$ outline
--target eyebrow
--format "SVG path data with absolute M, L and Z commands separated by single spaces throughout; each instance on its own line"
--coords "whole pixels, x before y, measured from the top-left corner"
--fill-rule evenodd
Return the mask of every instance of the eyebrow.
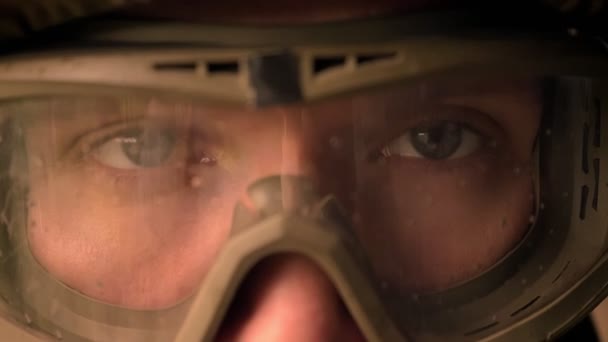
M 509 78 L 498 75 L 491 78 L 479 78 L 461 79 L 441 80 L 435 81 L 431 80 L 422 82 L 415 87 L 424 89 L 429 99 L 437 99 L 457 97 L 482 96 L 488 96 L 493 94 L 512 93 L 536 89 L 541 86 L 541 82 L 538 78 L 528 77 Z

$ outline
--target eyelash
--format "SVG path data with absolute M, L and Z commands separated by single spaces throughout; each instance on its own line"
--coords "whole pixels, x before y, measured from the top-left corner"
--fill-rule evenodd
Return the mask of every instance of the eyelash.
M 434 162 L 451 163 L 459 160 L 468 158 L 470 154 L 461 158 L 451 158 L 436 160 L 425 158 L 421 158 L 400 156 L 386 156 L 386 149 L 391 143 L 418 128 L 424 126 L 428 127 L 443 122 L 448 122 L 455 123 L 472 132 L 479 136 L 480 144 L 478 150 L 471 155 L 475 155 L 485 152 L 489 146 L 494 150 L 502 145 L 503 136 L 503 132 L 499 125 L 491 119 L 490 115 L 479 111 L 473 108 L 459 107 L 453 107 L 451 106 L 447 109 L 439 110 L 432 120 L 423 119 L 416 122 L 408 121 L 398 130 L 399 126 L 395 126 L 395 132 L 389 135 L 389 138 L 374 144 L 367 154 L 369 162 L 379 162 L 386 159 L 415 160 L 429 162 Z
M 400 135 L 390 141 L 381 149 L 380 154 L 385 158 L 393 158 L 391 157 L 414 159 L 425 159 L 444 162 L 450 160 L 465 158 L 481 149 L 484 145 L 485 137 L 481 134 L 467 125 L 460 122 L 447 120 L 442 120 L 426 124 L 424 129 L 420 128 L 424 126 L 418 126 L 407 130 Z M 416 135 L 415 129 L 419 129 L 425 133 L 418 133 L 418 137 L 424 134 L 430 135 L 433 128 L 443 126 L 453 130 L 457 129 L 458 136 L 457 145 L 447 155 L 434 158 L 431 156 L 427 156 L 417 148 L 415 139 Z M 402 152 L 392 152 L 390 148 L 400 149 Z M 430 147 L 435 144 L 429 142 Z M 422 130 L 427 129 L 427 133 Z
M 65 159 L 82 162 L 92 161 L 106 168 L 112 168 L 109 166 L 97 161 L 94 154 L 101 147 L 114 139 L 126 136 L 132 135 L 135 130 L 144 128 L 157 123 L 153 122 L 148 119 L 142 119 L 140 120 L 132 120 L 115 123 L 110 124 L 104 127 L 85 134 L 76 140 L 71 146 Z M 173 134 L 179 139 L 175 141 L 175 145 L 182 144 L 188 144 L 178 137 L 190 136 L 191 133 L 186 130 L 162 122 L 158 122 L 159 128 L 169 130 L 177 133 Z M 117 168 L 113 168 L 117 172 L 124 171 Z

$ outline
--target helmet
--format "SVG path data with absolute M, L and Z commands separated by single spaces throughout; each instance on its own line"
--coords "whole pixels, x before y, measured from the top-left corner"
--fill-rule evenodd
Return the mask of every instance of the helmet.
M 348 317 L 368 341 L 417 341 L 458 340 L 535 341 L 555 338 L 572 326 L 603 300 L 607 283 L 608 201 L 606 111 L 608 100 L 606 43 L 592 32 L 531 20 L 514 25 L 484 7 L 465 11 L 425 11 L 309 25 L 280 25 L 201 23 L 145 19 L 108 14 L 77 18 L 125 5 L 124 1 L 82 6 L 79 1 L 49 1 L 47 19 L 6 21 L 5 39 L 12 44 L 0 58 L 0 304 L 2 331 L 15 340 L 62 339 L 68 341 L 209 341 L 230 335 L 231 326 L 253 318 L 265 284 L 277 277 L 283 258 L 303 258 L 326 282 L 295 276 L 286 316 L 308 300 L 333 302 L 331 314 Z M 311 318 L 327 314 L 327 306 L 313 306 Z M 313 282 L 314 297 L 296 296 Z M 328 299 L 327 287 L 341 300 Z M 32 2 L 14 8 L 43 6 Z

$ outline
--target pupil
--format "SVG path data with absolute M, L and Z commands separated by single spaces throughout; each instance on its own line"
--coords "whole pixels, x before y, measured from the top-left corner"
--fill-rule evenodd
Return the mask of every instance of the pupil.
M 440 122 L 440 123 L 414 128 L 411 137 L 411 142 L 416 151 L 421 155 L 426 158 L 439 160 L 449 158 L 452 154 L 458 150 L 462 142 L 462 131 L 463 129 L 461 125 L 453 122 Z
M 121 145 L 123 151 L 129 160 L 140 167 L 155 167 L 163 163 L 169 156 L 173 148 L 175 141 L 175 137 L 165 130 L 155 129 L 139 129 L 127 135 L 123 140 Z

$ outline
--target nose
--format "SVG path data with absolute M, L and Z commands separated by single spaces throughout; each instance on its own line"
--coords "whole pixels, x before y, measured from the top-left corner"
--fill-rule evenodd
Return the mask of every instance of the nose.
M 264 119 L 248 133 L 250 141 L 255 142 L 249 145 L 248 156 L 251 156 L 248 182 L 252 182 L 261 177 L 279 174 L 304 175 L 310 171 L 312 164 L 310 149 L 313 145 L 309 116 L 305 112 L 300 113 L 295 109 L 276 109 L 264 114 Z
M 222 342 L 234 341 L 243 342 L 260 342 L 289 341 L 293 342 L 364 341 L 363 337 L 344 305 L 331 282 L 315 264 L 303 257 L 288 255 L 281 255 L 266 260 L 254 268 L 236 297 L 221 329 L 218 340 Z
M 267 258 L 254 267 L 246 278 L 233 301 L 221 327 L 217 340 L 223 342 L 263 342 L 286 341 L 294 342 L 357 341 L 365 340 L 345 306 L 333 284 L 324 272 L 313 262 L 306 257 L 290 254 L 283 254 Z M 256 151 L 251 154 L 256 156 L 255 171 L 250 171 L 250 184 L 264 177 L 272 175 L 303 175 L 310 178 L 314 164 L 310 149 L 313 143 L 310 139 L 315 135 L 306 115 L 290 111 L 273 113 L 273 122 L 256 131 L 256 143 L 253 147 Z M 289 192 L 288 184 L 283 184 L 283 192 Z

